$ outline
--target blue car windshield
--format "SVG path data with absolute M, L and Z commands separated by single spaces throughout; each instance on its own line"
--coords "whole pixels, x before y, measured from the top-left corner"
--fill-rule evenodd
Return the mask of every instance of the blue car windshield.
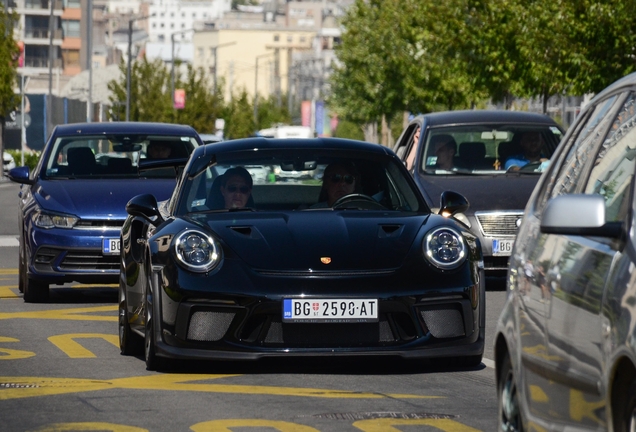
M 335 207 L 350 210 L 365 210 L 428 211 L 408 173 L 398 159 L 374 154 L 338 151 L 333 149 L 316 151 L 311 149 L 302 150 L 296 149 L 264 150 L 215 155 L 211 165 L 192 176 L 185 174 L 177 196 L 173 197 L 179 201 L 177 213 L 182 214 L 201 212 L 245 210 L 250 211 L 284 211 L 288 210 L 317 211 L 331 210 Z M 346 195 L 350 196 L 336 205 L 337 199 Z
M 164 159 L 187 158 L 198 144 L 194 137 L 166 136 L 154 136 L 150 135 L 138 136 L 111 134 L 92 136 L 70 136 L 57 138 L 45 156 L 44 166 L 45 172 L 44 176 L 48 179 L 80 178 L 102 178 L 109 177 L 124 178 L 157 177 L 175 178 L 175 170 L 171 168 L 163 168 L 139 172 L 139 161 L 146 159 Z

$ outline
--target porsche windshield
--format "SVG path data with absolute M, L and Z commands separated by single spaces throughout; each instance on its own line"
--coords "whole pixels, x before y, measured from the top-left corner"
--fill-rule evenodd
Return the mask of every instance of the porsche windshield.
M 378 154 L 343 152 L 337 150 L 319 151 L 292 149 L 280 150 L 264 150 L 215 155 L 216 162 L 192 177 L 185 175 L 179 198 L 179 214 L 195 212 L 219 211 L 304 210 L 318 211 L 339 208 L 372 210 L 427 211 L 408 177 L 408 173 L 398 161 L 387 156 Z
M 197 144 L 195 138 L 191 137 L 167 136 L 135 136 L 111 134 L 111 135 L 59 137 L 52 147 L 45 164 L 45 175 L 47 179 L 70 178 L 102 178 L 106 177 L 127 178 L 135 178 L 140 177 L 139 162 L 144 159 L 167 159 L 188 157 Z M 175 169 L 143 171 L 141 176 L 164 177 L 175 177 Z
M 439 175 L 458 174 L 483 174 L 490 175 L 516 171 L 535 173 L 543 172 L 548 165 L 551 157 L 562 137 L 562 133 L 557 127 L 548 126 L 480 124 L 480 125 L 432 128 L 425 138 L 425 148 L 420 161 L 420 168 L 427 174 Z

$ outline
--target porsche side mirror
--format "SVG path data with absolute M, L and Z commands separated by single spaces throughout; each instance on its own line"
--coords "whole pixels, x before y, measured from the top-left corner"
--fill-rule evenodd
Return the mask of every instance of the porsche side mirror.
M 439 214 L 448 217 L 453 216 L 454 214 L 466 211 L 469 207 L 469 203 L 467 199 L 462 195 L 456 192 L 450 191 L 446 191 L 441 194 L 440 201 L 440 207 Z
M 127 213 L 133 216 L 139 216 L 148 220 L 155 225 L 157 221 L 161 222 L 163 219 L 158 209 L 158 204 L 156 198 L 150 194 L 142 194 L 134 197 L 127 203 L 126 208 Z

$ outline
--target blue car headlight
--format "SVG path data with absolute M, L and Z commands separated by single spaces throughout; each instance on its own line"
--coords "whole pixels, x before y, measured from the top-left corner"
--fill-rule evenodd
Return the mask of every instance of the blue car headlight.
M 454 229 L 447 227 L 438 227 L 426 233 L 423 243 L 423 254 L 430 263 L 436 267 L 444 270 L 458 268 L 466 259 L 467 255 L 466 244 L 462 235 Z
M 37 227 L 46 229 L 59 228 L 64 228 L 69 229 L 74 227 L 80 219 L 75 216 L 66 214 L 50 213 L 41 210 L 37 210 L 32 213 L 32 221 Z
M 188 269 L 195 272 L 208 272 L 215 268 L 222 260 L 221 248 L 217 241 L 212 237 L 202 232 L 193 230 L 188 230 L 179 234 L 176 238 L 174 244 L 175 251 L 178 262 Z

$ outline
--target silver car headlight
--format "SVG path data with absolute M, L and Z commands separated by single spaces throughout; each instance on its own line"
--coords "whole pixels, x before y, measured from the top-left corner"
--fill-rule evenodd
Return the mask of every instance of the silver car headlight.
M 195 272 L 208 272 L 215 268 L 222 260 L 221 248 L 217 241 L 212 237 L 202 232 L 193 230 L 188 230 L 179 234 L 175 240 L 174 245 L 176 256 L 179 262 L 188 269 Z
M 467 254 L 466 244 L 462 235 L 454 229 L 447 227 L 437 227 L 426 234 L 423 243 L 423 254 L 430 263 L 436 267 L 444 270 L 457 268 L 466 260 Z
M 76 225 L 79 220 L 79 218 L 75 216 L 66 214 L 61 214 L 49 213 L 41 210 L 37 210 L 32 215 L 32 221 L 37 227 L 46 229 L 59 228 L 71 229 Z

